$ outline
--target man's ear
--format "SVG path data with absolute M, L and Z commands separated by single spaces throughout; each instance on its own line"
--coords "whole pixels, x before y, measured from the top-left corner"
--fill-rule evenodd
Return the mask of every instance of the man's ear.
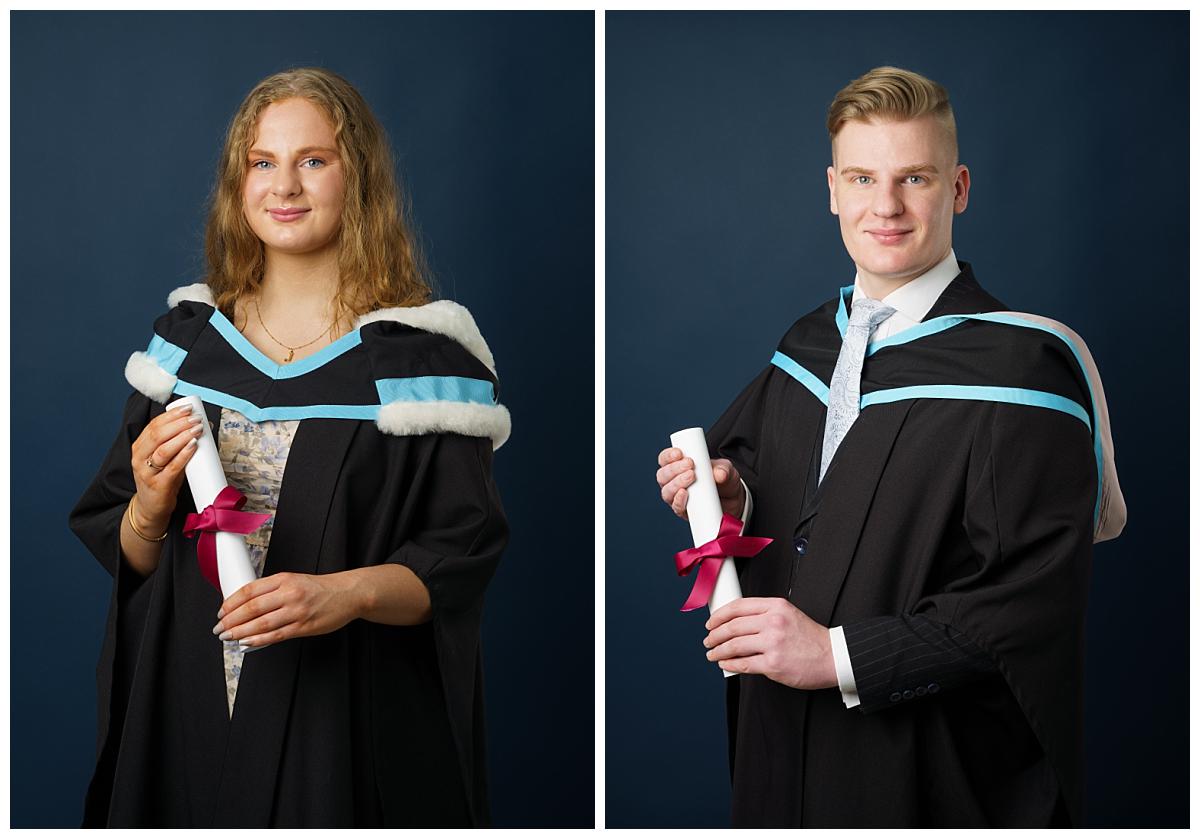
M 830 211 L 834 216 L 838 215 L 838 211 L 834 181 L 835 172 L 833 166 L 827 167 L 827 179 L 830 196 Z
M 956 170 L 956 174 L 954 186 L 955 193 L 954 202 L 954 213 L 959 214 L 965 211 L 968 201 L 968 196 L 970 185 L 970 178 L 969 171 L 965 165 L 959 164 Z

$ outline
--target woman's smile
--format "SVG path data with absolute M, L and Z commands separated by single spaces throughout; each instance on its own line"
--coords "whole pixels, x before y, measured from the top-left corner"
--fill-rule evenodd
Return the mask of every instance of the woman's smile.
M 308 211 L 308 209 L 279 209 L 268 211 L 271 217 L 277 221 L 287 223 L 296 221 L 302 218 Z

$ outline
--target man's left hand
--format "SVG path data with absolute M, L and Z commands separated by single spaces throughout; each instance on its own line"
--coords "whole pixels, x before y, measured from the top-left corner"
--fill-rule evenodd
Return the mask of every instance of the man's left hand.
M 710 631 L 704 642 L 709 660 L 717 662 L 722 669 L 737 673 L 760 674 L 787 686 L 799 689 L 819 689 L 838 686 L 828 628 L 820 625 L 784 598 L 739 598 L 713 613 L 705 625 Z

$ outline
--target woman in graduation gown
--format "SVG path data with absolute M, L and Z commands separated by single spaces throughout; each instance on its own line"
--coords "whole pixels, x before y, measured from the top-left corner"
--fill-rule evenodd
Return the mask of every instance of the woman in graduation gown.
M 172 291 L 146 350 L 132 353 L 125 373 L 132 386 L 116 440 L 70 517 L 70 526 L 114 579 L 98 674 L 98 760 L 85 802 L 84 826 L 435 826 L 487 824 L 479 634 L 484 591 L 506 542 L 507 527 L 491 474 L 492 453 L 510 433 L 491 353 L 466 308 L 434 300 L 406 226 L 385 134 L 356 89 L 331 71 L 304 67 L 267 77 L 249 93 L 230 124 L 213 194 L 206 239 L 206 281 Z M 211 423 L 228 480 L 248 498 L 244 510 L 272 515 L 246 542 L 261 576 L 226 599 L 203 576 L 184 522 L 196 510 L 183 484 L 200 421 Z M 193 393 L 203 399 L 204 418 L 164 409 L 167 403 Z

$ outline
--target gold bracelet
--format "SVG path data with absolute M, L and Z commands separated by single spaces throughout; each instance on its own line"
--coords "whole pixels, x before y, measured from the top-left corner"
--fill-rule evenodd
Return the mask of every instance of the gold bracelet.
M 127 510 L 127 516 L 132 529 L 138 537 L 148 542 L 160 542 L 164 540 L 168 534 L 169 528 L 160 536 L 156 538 L 152 538 L 145 535 L 138 527 L 135 522 L 134 515 L 134 510 L 136 494 L 131 497 Z

